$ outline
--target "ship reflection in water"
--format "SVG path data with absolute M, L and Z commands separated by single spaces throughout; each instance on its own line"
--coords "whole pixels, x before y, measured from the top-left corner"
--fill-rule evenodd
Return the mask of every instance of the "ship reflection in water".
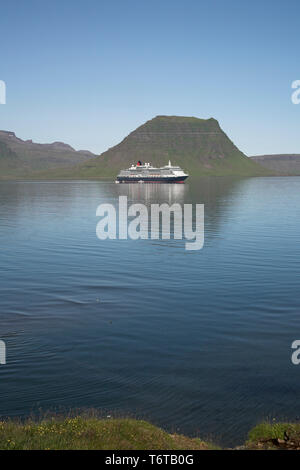
M 162 202 L 171 204 L 174 203 L 184 203 L 185 195 L 188 191 L 188 186 L 181 184 L 129 184 L 124 185 L 116 187 L 119 195 L 127 196 L 129 201 L 143 203 L 147 205 L 153 203 L 162 203 Z

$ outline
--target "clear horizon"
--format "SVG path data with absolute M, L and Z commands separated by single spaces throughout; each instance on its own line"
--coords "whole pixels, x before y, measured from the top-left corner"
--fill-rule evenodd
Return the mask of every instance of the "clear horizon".
M 20 138 L 40 143 L 62 141 L 78 149 L 84 149 L 99 154 L 118 143 L 138 126 L 158 115 L 178 115 L 217 119 L 229 138 L 247 155 L 283 153 L 300 153 L 298 138 L 300 118 L 300 106 L 292 103 L 292 82 L 300 79 L 300 72 L 296 56 L 298 39 L 300 4 L 294 0 L 254 2 L 246 4 L 236 1 L 188 1 L 168 0 L 162 3 L 156 0 L 146 4 L 134 0 L 103 2 L 92 0 L 73 2 L 66 0 L 43 5 L 35 0 L 29 0 L 23 4 L 14 0 L 1 7 L 2 25 L 0 35 L 3 44 L 0 80 L 5 81 L 7 89 L 6 105 L 0 105 L 1 130 L 13 131 Z

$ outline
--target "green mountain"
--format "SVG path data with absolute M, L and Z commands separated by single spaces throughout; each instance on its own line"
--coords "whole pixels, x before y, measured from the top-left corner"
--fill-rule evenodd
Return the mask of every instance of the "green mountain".
M 106 151 L 93 160 L 89 160 L 74 168 L 56 171 L 41 175 L 45 177 L 80 178 L 111 178 L 116 176 L 120 169 L 126 168 L 139 160 L 151 163 L 156 166 L 164 166 L 170 159 L 173 164 L 178 164 L 193 176 L 208 175 L 238 175 L 242 176 L 263 175 L 271 173 L 244 155 L 233 143 L 222 130 L 216 120 L 211 118 L 206 120 L 192 117 L 166 116 L 157 116 L 136 129 L 125 138 L 122 142 Z
M 76 151 L 68 145 L 60 142 L 56 142 L 52 144 L 37 144 L 30 141 L 24 141 L 16 137 L 14 133 L 0 131 L 0 178 L 90 178 L 115 178 L 119 171 L 140 160 L 151 163 L 156 166 L 164 166 L 170 159 L 173 164 L 177 164 L 194 176 L 209 175 L 220 176 L 224 175 L 251 176 L 272 174 L 271 170 L 265 168 L 255 161 L 247 157 L 237 148 L 220 127 L 218 121 L 212 118 L 207 120 L 190 117 L 168 116 L 157 116 L 130 133 L 122 142 L 103 153 L 98 157 L 87 151 Z
M 34 143 L 30 140 L 25 141 L 19 138 L 12 132 L 0 131 L 0 178 L 24 178 L 29 177 L 34 172 L 79 164 L 96 156 L 88 151 L 76 151 L 70 146 L 61 142 L 55 142 L 51 144 L 40 144 Z
M 251 157 L 252 160 L 261 165 L 269 170 L 274 172 L 280 175 L 300 175 L 300 154 L 279 154 L 277 155 L 267 155 L 255 156 Z

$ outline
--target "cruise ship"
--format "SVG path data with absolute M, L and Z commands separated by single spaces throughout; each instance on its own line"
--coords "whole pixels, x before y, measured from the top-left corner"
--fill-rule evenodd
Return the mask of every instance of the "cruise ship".
M 169 160 L 168 165 L 158 168 L 154 167 L 149 163 L 143 163 L 139 160 L 135 165 L 133 164 L 129 169 L 121 170 L 116 179 L 116 183 L 183 183 L 187 179 L 189 175 L 178 166 L 173 166 Z

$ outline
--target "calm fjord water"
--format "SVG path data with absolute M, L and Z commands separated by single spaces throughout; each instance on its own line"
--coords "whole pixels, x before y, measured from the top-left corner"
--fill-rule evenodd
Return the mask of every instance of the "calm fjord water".
M 7 364 L 0 366 L 0 416 L 24 416 L 36 411 L 88 407 L 110 410 L 145 418 L 167 429 L 193 435 L 209 436 L 228 445 L 242 442 L 249 428 L 265 417 L 297 419 L 300 414 L 299 386 L 300 368 L 291 364 L 291 342 L 300 338 L 299 241 L 300 221 L 300 177 L 236 179 L 222 178 L 204 179 L 184 185 L 118 185 L 100 182 L 0 182 L 0 338 L 7 343 Z M 201 251 L 186 252 L 183 241 L 121 240 L 101 241 L 96 238 L 96 207 L 103 202 L 117 203 L 118 195 L 127 195 L 130 202 L 205 203 L 205 245 Z

